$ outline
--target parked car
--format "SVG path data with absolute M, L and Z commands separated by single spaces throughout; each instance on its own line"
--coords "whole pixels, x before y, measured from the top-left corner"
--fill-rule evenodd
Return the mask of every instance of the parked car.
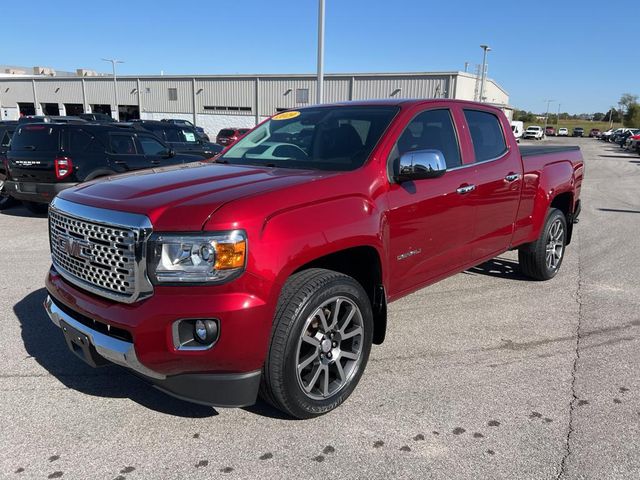
M 181 119 L 163 119 L 160 121 L 169 123 L 180 126 L 185 126 L 190 127 L 196 130 L 201 138 L 206 141 L 210 143 L 210 138 L 202 127 L 197 126 L 187 120 Z
M 580 193 L 584 170 L 579 147 L 519 148 L 503 111 L 485 104 L 447 100 L 385 100 L 310 107 L 275 115 L 227 149 L 217 161 L 121 176 L 62 191 L 49 208 L 52 266 L 46 280 L 46 311 L 74 353 L 92 366 L 111 362 L 124 366 L 171 395 L 206 405 L 245 406 L 255 402 L 259 390 L 267 401 L 295 418 L 313 418 L 336 408 L 354 391 L 365 369 L 372 343 L 381 344 L 386 334 L 387 304 L 423 287 L 516 248 L 522 273 L 534 279 L 549 280 L 558 273 L 580 211 Z M 104 254 L 117 248 L 116 267 Z M 263 149 L 265 142 L 280 144 L 281 149 Z M 541 302 L 550 290 L 539 290 Z
M 6 193 L 5 186 L 5 181 L 7 180 L 6 153 L 10 146 L 12 136 L 18 125 L 18 121 L 0 121 L 0 210 L 6 209 L 13 205 L 16 201 Z
M 140 127 L 155 134 L 177 152 L 200 156 L 202 158 L 213 158 L 223 150 L 223 146 L 203 140 L 193 127 L 184 125 L 178 125 L 170 122 L 147 120 L 136 120 L 132 122 L 135 126 Z
M 617 137 L 616 142 L 621 148 L 625 148 L 628 139 L 633 136 L 638 134 L 640 131 L 639 129 L 627 129 L 627 130 Z
M 605 131 L 600 134 L 599 139 L 603 141 L 607 141 L 608 142 L 611 136 L 617 130 L 612 129 L 608 129 L 610 130 Z
M 47 205 L 57 193 L 83 182 L 110 175 L 152 167 L 187 163 L 202 160 L 199 156 L 177 154 L 166 144 L 150 133 L 134 129 L 105 124 L 75 124 L 42 123 L 18 125 L 6 155 L 8 170 L 8 178 L 5 183 L 6 192 L 15 199 L 23 201 L 28 208 L 38 214 L 46 211 Z
M 249 128 L 227 128 L 220 130 L 216 138 L 216 143 L 227 147 L 231 145 L 237 141 L 249 131 L 252 130 Z
M 599 137 L 601 133 L 600 129 L 596 128 L 592 128 L 589 132 L 589 137 L 594 138 L 599 138 Z
M 575 137 L 583 137 L 584 132 L 584 128 L 582 127 L 577 127 L 573 128 L 572 136 Z
M 563 127 L 564 128 L 559 128 L 558 131 L 557 136 L 563 136 L 567 137 L 569 135 L 569 131 L 568 129 Z
M 545 129 L 545 136 L 556 136 L 556 129 L 552 126 L 547 126 Z
M 544 131 L 542 127 L 538 126 L 529 126 L 525 131 L 523 137 L 525 139 L 529 139 L 542 140 L 544 137 Z
M 523 135 L 524 131 L 524 122 L 520 121 L 511 121 L 511 125 L 512 131 L 517 142 L 519 143 L 519 142 Z
M 107 123 L 113 123 L 116 121 L 111 116 L 103 113 L 82 113 L 77 116 L 82 119 L 90 122 Z
M 631 152 L 638 151 L 640 154 L 640 133 L 636 133 L 635 135 L 631 135 L 627 140 L 625 145 L 625 149 Z

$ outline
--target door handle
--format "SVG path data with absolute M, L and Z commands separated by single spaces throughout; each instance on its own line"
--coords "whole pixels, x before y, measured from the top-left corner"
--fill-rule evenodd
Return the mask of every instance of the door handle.
M 519 179 L 521 175 L 512 173 L 504 177 L 504 180 L 507 182 L 512 182 Z
M 456 191 L 460 194 L 465 194 L 470 192 L 476 189 L 476 185 L 470 184 L 472 185 L 467 185 L 459 187 Z

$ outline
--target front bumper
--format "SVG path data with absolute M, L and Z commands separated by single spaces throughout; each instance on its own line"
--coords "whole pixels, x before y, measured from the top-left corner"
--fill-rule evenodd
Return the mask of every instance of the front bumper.
M 124 367 L 148 381 L 155 387 L 168 394 L 186 401 L 205 405 L 223 407 L 242 407 L 255 403 L 260 383 L 261 370 L 239 373 L 225 373 L 219 374 L 193 373 L 168 376 L 143 365 L 137 357 L 134 344 L 100 332 L 75 318 L 56 303 L 51 296 L 47 296 L 44 306 L 52 322 L 68 334 L 67 329 L 74 332 L 82 343 L 81 336 L 89 341 L 91 346 L 100 357 L 110 362 Z M 81 354 L 68 342 L 72 351 L 85 360 Z
M 77 185 L 77 183 L 39 183 L 10 181 L 6 181 L 4 187 L 6 193 L 16 199 L 23 201 L 29 201 L 39 203 L 49 203 L 59 192 Z

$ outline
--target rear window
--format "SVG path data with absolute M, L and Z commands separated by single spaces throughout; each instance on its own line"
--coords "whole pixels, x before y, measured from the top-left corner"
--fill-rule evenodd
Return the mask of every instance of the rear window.
M 44 124 L 34 124 L 24 126 L 19 128 L 13 138 L 11 144 L 11 149 L 17 151 L 58 151 L 59 141 L 58 129 Z
M 472 110 L 465 110 L 464 112 L 472 139 L 476 160 L 476 162 L 480 162 L 495 159 L 501 157 L 507 150 L 507 148 L 499 118 L 493 114 L 488 112 Z
M 224 137 L 230 137 L 234 135 L 235 133 L 235 131 L 230 129 L 224 129 L 220 131 L 218 135 Z

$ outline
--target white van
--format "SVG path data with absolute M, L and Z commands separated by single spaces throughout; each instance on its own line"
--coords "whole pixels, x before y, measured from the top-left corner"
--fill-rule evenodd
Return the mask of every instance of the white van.
M 524 130 L 524 122 L 520 121 L 511 121 L 511 126 L 512 130 L 517 142 L 519 142 L 521 137 L 523 136 Z

